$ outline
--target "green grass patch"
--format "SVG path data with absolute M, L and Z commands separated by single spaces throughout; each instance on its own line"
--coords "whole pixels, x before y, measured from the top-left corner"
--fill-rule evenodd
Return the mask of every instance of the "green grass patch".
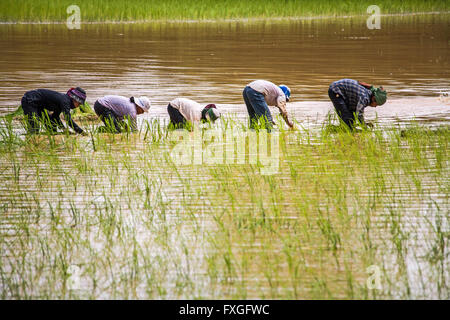
M 283 1 L 261 0 L 248 1 L 232 0 L 153 0 L 149 1 L 139 0 L 132 0 L 128 1 L 114 0 L 93 1 L 81 0 L 74 2 L 70 0 L 24 0 L 20 1 L 2 0 L 0 4 L 0 20 L 11 22 L 21 21 L 30 22 L 66 22 L 68 15 L 66 11 L 68 6 L 75 4 L 81 8 L 81 21 L 142 21 L 165 20 L 200 20 L 211 19 L 215 20 L 245 18 L 303 17 L 356 15 L 368 15 L 367 10 L 368 6 L 372 5 L 373 1 L 359 1 L 355 0 L 343 1 L 321 0 L 312 1 L 302 0 L 287 0 Z M 413 13 L 418 12 L 449 11 L 449 0 L 425 1 L 421 0 L 403 1 L 395 1 L 381 0 L 376 3 L 380 8 L 382 14 Z
M 178 140 L 171 139 L 167 126 L 155 120 L 144 123 L 139 132 L 118 134 L 99 133 L 94 125 L 86 127 L 89 136 L 51 135 L 18 136 L 15 122 L 2 122 L 0 126 L 0 170 L 2 182 L 2 199 L 0 207 L 0 298 L 5 299 L 151 298 L 156 299 L 196 298 L 349 299 L 429 298 L 449 299 L 448 281 L 449 245 L 449 127 L 430 128 L 419 125 L 401 130 L 396 127 L 352 132 L 336 128 L 332 131 L 327 129 L 272 132 L 279 138 L 279 169 L 274 174 L 262 175 L 260 169 L 262 163 L 205 163 L 178 165 L 170 155 Z M 221 119 L 221 128 L 236 129 L 245 136 L 254 133 L 226 119 Z M 367 286 L 372 270 L 379 270 L 380 287 L 376 290 Z M 231 142 L 206 140 L 199 144 L 204 148 L 227 145 Z M 247 158 L 251 152 L 248 148 L 243 151 Z M 196 135 L 186 131 L 185 137 Z

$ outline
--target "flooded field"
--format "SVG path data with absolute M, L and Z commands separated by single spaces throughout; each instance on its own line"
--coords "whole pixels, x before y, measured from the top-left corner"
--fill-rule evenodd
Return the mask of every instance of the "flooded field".
M 2 299 L 35 298 L 155 298 L 328 299 L 417 298 L 449 299 L 450 274 L 449 175 L 450 100 L 444 93 L 450 92 L 449 55 L 450 14 L 383 18 L 380 30 L 368 30 L 364 19 L 173 24 L 86 24 L 78 31 L 70 31 L 63 25 L 0 25 L 1 66 L 0 115 L 16 109 L 24 91 L 40 87 L 63 91 L 75 85 L 85 88 L 91 105 L 104 94 L 147 95 L 152 99 L 152 111 L 140 119 L 140 133 L 115 135 L 93 133 L 97 123 L 79 121 L 89 136 L 55 135 L 26 137 L 18 121 L 0 125 L 0 295 Z M 345 76 L 384 86 L 390 94 L 385 106 L 366 110 L 366 118 L 377 122 L 374 130 L 355 133 L 328 130 L 332 106 L 327 97 L 328 84 Z M 261 78 L 291 86 L 293 101 L 286 106 L 298 125 L 299 131 L 286 131 L 283 126 L 269 135 L 248 130 L 242 90 L 249 81 Z M 183 133 L 167 131 L 167 102 L 182 95 L 204 103 L 216 103 L 225 114 L 216 129 Z M 187 147 L 176 152 L 180 133 Z M 246 137 L 243 149 L 233 137 Z
M 261 78 L 289 85 L 292 90 L 292 102 L 323 100 L 328 101 L 327 90 L 330 83 L 337 79 L 349 77 L 388 87 L 390 99 L 420 96 L 437 97 L 450 88 L 449 61 L 449 14 L 395 17 L 383 17 L 381 30 L 367 30 L 365 19 L 313 20 L 301 21 L 163 24 L 83 24 L 81 30 L 68 30 L 65 25 L 0 25 L 1 64 L 0 111 L 5 112 L 16 107 L 25 91 L 43 86 L 63 91 L 76 84 L 86 88 L 90 105 L 103 95 L 113 93 L 127 96 L 132 94 L 150 96 L 154 105 L 154 112 L 165 112 L 168 101 L 177 96 L 191 97 L 199 101 L 243 105 L 242 89 L 252 80 Z

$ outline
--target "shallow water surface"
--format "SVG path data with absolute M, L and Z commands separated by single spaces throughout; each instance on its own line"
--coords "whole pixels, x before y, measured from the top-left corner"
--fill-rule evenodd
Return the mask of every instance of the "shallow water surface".
M 292 90 L 292 103 L 289 109 L 299 120 L 303 120 L 303 109 L 294 102 L 311 101 L 328 101 L 327 88 L 332 81 L 347 77 L 385 86 L 389 92 L 389 99 L 420 96 L 438 98 L 441 93 L 450 91 L 449 56 L 450 14 L 394 17 L 382 17 L 380 30 L 368 30 L 363 18 L 296 21 L 204 23 L 106 24 L 82 25 L 81 30 L 69 30 L 63 25 L 0 25 L 1 66 L 0 77 L 0 113 L 16 108 L 25 90 L 43 87 L 64 91 L 75 84 L 84 87 L 88 94 L 88 102 L 92 105 L 98 97 L 108 94 L 133 95 L 148 95 L 154 104 L 153 112 L 166 116 L 165 107 L 170 100 L 179 96 L 189 97 L 202 103 L 213 102 L 223 106 L 224 111 L 234 111 L 245 116 L 245 108 L 242 99 L 242 90 L 249 81 L 260 78 L 289 85 Z M 420 102 L 410 102 L 415 107 L 422 108 Z M 408 116 L 407 111 L 399 116 Z

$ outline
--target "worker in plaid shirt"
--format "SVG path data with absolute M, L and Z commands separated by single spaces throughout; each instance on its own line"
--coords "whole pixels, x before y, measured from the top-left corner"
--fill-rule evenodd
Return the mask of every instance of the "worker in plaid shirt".
M 387 93 L 382 87 L 376 88 L 365 83 L 350 79 L 342 79 L 331 84 L 328 93 L 337 113 L 344 123 L 351 128 L 353 128 L 355 119 L 357 117 L 360 123 L 364 125 L 364 109 L 368 106 L 375 107 L 379 105 L 383 105 L 386 101 L 387 97 Z

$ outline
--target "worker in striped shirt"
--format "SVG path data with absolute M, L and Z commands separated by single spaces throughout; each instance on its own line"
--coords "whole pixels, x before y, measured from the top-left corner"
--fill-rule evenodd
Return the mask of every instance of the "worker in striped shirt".
M 364 109 L 368 106 L 375 107 L 383 105 L 387 99 L 387 93 L 382 87 L 376 88 L 363 82 L 350 79 L 343 79 L 333 82 L 329 87 L 328 94 L 340 119 L 351 129 L 354 127 L 354 123 L 357 118 L 361 124 L 365 124 L 364 119 Z

